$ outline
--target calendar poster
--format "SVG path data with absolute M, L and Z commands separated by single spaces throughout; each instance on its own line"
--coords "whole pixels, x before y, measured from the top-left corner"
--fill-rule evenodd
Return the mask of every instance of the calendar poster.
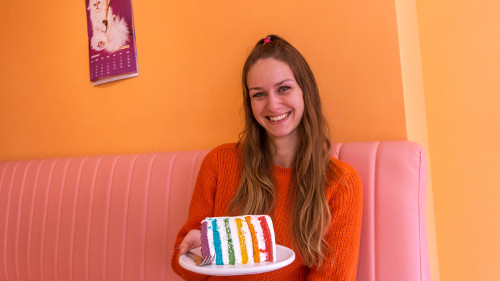
M 131 0 L 86 0 L 87 14 L 87 20 L 89 51 L 90 81 L 95 85 L 131 77 L 138 75 L 138 68 L 135 37 L 134 25 Z

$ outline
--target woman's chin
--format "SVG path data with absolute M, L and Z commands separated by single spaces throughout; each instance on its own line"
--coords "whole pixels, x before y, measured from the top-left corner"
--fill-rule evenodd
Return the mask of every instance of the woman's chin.
M 294 140 L 297 138 L 297 135 L 295 130 L 287 130 L 285 131 L 267 131 L 268 138 L 273 141 L 277 141 Z

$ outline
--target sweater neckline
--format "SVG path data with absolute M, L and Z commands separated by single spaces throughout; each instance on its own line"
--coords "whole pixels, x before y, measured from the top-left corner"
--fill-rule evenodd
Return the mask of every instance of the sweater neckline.
M 272 165 L 272 172 L 275 176 L 279 178 L 283 177 L 288 178 L 292 173 L 292 168 L 290 167 L 283 167 L 273 164 Z
M 276 169 L 279 169 L 290 170 L 293 168 L 291 167 L 284 167 L 274 164 L 272 164 L 272 167 Z

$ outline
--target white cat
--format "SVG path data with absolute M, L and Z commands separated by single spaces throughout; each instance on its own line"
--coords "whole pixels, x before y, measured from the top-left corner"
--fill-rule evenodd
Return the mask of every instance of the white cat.
M 114 15 L 111 7 L 108 7 L 107 18 L 107 27 L 105 22 L 106 14 L 106 0 L 89 0 L 88 11 L 89 9 L 93 33 L 91 40 L 91 48 L 97 51 L 105 50 L 111 53 L 118 50 L 128 42 L 129 38 L 128 34 L 129 30 L 125 20 L 117 15 Z

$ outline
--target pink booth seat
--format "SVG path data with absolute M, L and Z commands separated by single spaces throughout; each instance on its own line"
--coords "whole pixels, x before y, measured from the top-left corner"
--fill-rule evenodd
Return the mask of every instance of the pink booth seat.
M 169 267 L 174 240 L 178 230 L 186 219 L 192 191 L 201 162 L 207 151 L 187 151 L 166 153 L 108 156 L 99 156 L 0 162 L 0 281 L 29 280 L 33 281 L 82 280 L 96 281 L 103 280 L 115 281 L 126 280 L 143 281 L 180 280 Z M 426 164 L 424 152 L 418 144 L 407 141 L 348 143 L 335 145 L 333 154 L 354 166 L 360 172 L 364 186 L 364 208 L 360 255 L 357 280 L 401 281 L 406 280 L 430 280 L 426 232 L 425 207 Z

